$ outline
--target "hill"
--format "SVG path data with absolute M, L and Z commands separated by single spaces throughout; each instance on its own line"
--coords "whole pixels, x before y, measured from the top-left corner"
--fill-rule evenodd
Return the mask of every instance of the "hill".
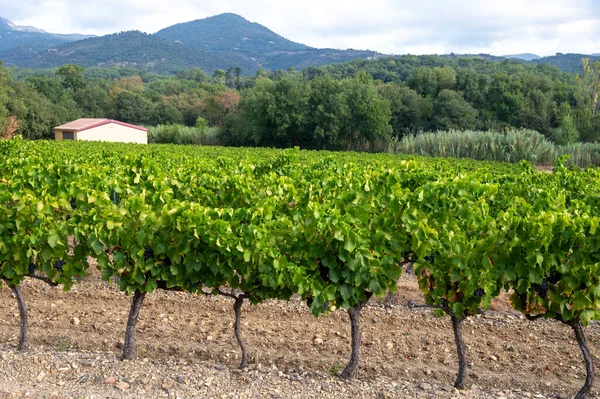
M 375 51 L 323 49 L 317 49 L 285 39 L 260 24 L 251 22 L 235 14 L 222 14 L 217 16 L 171 26 L 151 35 L 136 31 L 127 32 L 73 41 L 63 37 L 58 40 L 48 41 L 46 36 L 39 36 L 39 43 L 7 49 L 0 57 L 6 60 L 7 65 L 15 65 L 33 68 L 48 68 L 74 63 L 87 67 L 92 66 L 125 66 L 163 73 L 198 67 L 211 74 L 216 69 L 227 69 L 231 67 L 240 67 L 244 75 L 254 74 L 259 68 L 271 70 L 292 68 L 300 69 L 310 66 L 316 66 L 348 61 L 358 58 L 376 58 L 381 55 Z M 27 32 L 32 35 L 49 35 L 41 32 Z
M 35 68 L 49 68 L 71 63 L 87 67 L 95 66 L 100 67 L 107 67 L 120 66 L 154 71 L 159 73 L 174 72 L 196 66 L 207 71 L 232 66 L 240 66 L 247 69 L 256 69 L 253 61 L 240 55 L 227 52 L 216 54 L 210 54 L 199 51 L 192 51 L 180 43 L 163 39 L 156 36 L 137 31 L 129 31 L 105 36 L 85 39 L 62 45 L 54 49 L 49 49 L 38 54 L 26 62 L 24 66 Z
M 521 53 L 523 54 L 506 55 L 502 56 L 505 58 L 514 59 L 518 59 L 528 61 L 530 61 L 543 58 L 535 54 L 529 53 Z
M 211 53 L 234 51 L 253 57 L 261 57 L 265 54 L 276 52 L 299 52 L 313 49 L 305 45 L 293 42 L 278 35 L 262 25 L 251 22 L 236 14 L 227 13 L 211 17 L 174 25 L 157 32 L 156 36 L 166 39 L 177 41 L 188 47 Z
M 358 58 L 367 58 L 381 56 L 376 52 L 372 51 L 352 50 L 318 49 L 294 42 L 279 35 L 260 24 L 251 22 L 240 16 L 232 13 L 228 13 L 171 26 L 156 33 L 159 37 L 177 41 L 191 48 L 212 53 L 232 52 L 254 59 L 259 67 L 271 70 L 292 68 L 300 69 L 310 66 L 316 66 L 339 62 L 343 62 Z
M 557 67 L 566 72 L 577 73 L 582 73 L 582 58 L 588 58 L 592 61 L 600 61 L 600 56 L 596 55 L 591 55 L 575 53 L 570 53 L 566 54 L 560 53 L 555 54 L 557 55 L 544 57 L 531 61 L 536 64 L 541 64 L 546 63 Z
M 488 54 L 452 54 L 441 55 L 441 57 L 448 59 L 458 59 L 463 58 L 478 59 L 482 59 L 490 61 L 501 62 L 507 59 L 520 62 L 527 63 L 538 64 L 536 65 L 545 64 L 555 66 L 564 72 L 573 73 L 582 73 L 582 58 L 589 58 L 593 61 L 596 60 L 600 60 L 600 56 L 598 54 L 594 54 L 568 53 L 569 54 L 558 53 L 552 56 L 540 57 L 534 54 L 529 53 L 503 56 L 496 56 Z
M 40 52 L 66 43 L 83 39 L 91 36 L 75 34 L 67 35 L 49 33 L 43 30 L 29 26 L 19 26 L 13 23 L 9 19 L 0 18 L 0 59 L 4 59 L 7 65 L 18 65 Z

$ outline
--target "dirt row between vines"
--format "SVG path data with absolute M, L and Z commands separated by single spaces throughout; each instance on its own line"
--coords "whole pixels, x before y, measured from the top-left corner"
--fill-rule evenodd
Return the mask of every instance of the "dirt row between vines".
M 237 371 L 240 353 L 232 331 L 232 300 L 219 297 L 197 297 L 182 293 L 158 292 L 147 297 L 141 311 L 136 334 L 138 359 L 132 362 L 118 361 L 131 298 L 95 278 L 88 278 L 67 293 L 39 282 L 25 281 L 22 290 L 29 308 L 31 350 L 23 355 L 15 350 L 18 331 L 18 311 L 10 290 L 4 286 L 0 291 L 0 397 L 65 398 L 171 397 L 176 398 L 446 398 L 570 397 L 583 384 L 585 373 L 579 349 L 569 328 L 557 322 L 545 321 L 529 322 L 510 310 L 504 298 L 496 302 L 491 311 L 465 322 L 464 330 L 469 362 L 469 389 L 459 392 L 451 387 L 456 371 L 456 356 L 451 327 L 447 317 L 437 317 L 427 310 L 409 310 L 406 300 L 423 301 L 414 278 L 404 277 L 391 309 L 385 310 L 380 299 L 372 301 L 362 312 L 363 342 L 359 378 L 350 382 L 339 381 L 334 375 L 343 369 L 350 352 L 350 334 L 347 314 L 339 310 L 318 318 L 311 315 L 305 304 L 296 299 L 288 302 L 272 301 L 256 306 L 244 305 L 242 333 L 250 353 L 250 370 Z M 595 360 L 600 352 L 600 327 L 594 323 L 586 332 Z M 599 397 L 597 383 L 592 397 Z

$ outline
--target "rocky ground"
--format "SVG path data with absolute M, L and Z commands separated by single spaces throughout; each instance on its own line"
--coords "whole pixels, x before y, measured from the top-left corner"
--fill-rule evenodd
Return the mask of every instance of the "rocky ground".
M 387 398 L 569 398 L 583 383 L 585 373 L 580 352 L 569 328 L 557 322 L 543 321 L 529 322 L 510 310 L 505 297 L 498 300 L 489 312 L 467 321 L 464 328 L 469 360 L 469 389 L 460 392 L 451 387 L 456 371 L 456 359 L 452 332 L 448 318 L 437 318 L 428 310 L 410 310 L 406 305 L 407 299 L 422 301 L 414 278 L 403 278 L 392 308 L 386 310 L 378 299 L 363 310 L 363 355 L 359 377 L 346 383 L 335 376 L 345 365 L 350 351 L 350 332 L 346 313 L 339 310 L 317 319 L 310 314 L 305 304 L 297 300 L 287 302 L 273 301 L 257 306 L 244 305 L 242 330 L 250 353 L 250 368 L 244 371 L 237 370 L 240 352 L 232 332 L 233 312 L 230 298 L 198 297 L 172 292 L 161 292 L 148 296 L 141 311 L 137 329 L 138 359 L 132 362 L 118 360 L 131 299 L 92 275 L 68 293 L 28 280 L 22 288 L 29 309 L 30 325 L 30 351 L 22 354 L 15 350 L 18 332 L 18 311 L 10 290 L 4 286 L 0 291 L 0 398 Z M 596 323 L 586 331 L 596 362 L 600 341 L 600 329 Z M 599 397 L 597 384 L 592 397 Z

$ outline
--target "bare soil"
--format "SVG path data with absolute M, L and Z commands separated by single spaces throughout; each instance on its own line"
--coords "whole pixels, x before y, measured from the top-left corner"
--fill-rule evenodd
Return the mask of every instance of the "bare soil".
M 241 354 L 233 333 L 233 301 L 229 298 L 192 296 L 182 293 L 160 291 L 146 297 L 140 313 L 136 336 L 138 359 L 132 362 L 118 361 L 131 299 L 94 275 L 77 285 L 68 293 L 36 281 L 26 281 L 21 288 L 29 310 L 30 330 L 30 352 L 22 354 L 15 350 L 18 336 L 18 309 L 10 289 L 2 287 L 0 293 L 0 398 L 27 397 L 80 398 L 152 397 L 209 398 L 429 398 L 570 397 L 583 385 L 585 374 L 581 353 L 570 328 L 558 322 L 541 320 L 530 322 L 511 310 L 506 295 L 502 296 L 487 313 L 465 321 L 464 331 L 469 365 L 468 389 L 460 392 L 452 388 L 457 366 L 451 326 L 448 317 L 437 317 L 429 310 L 411 310 L 406 305 L 407 299 L 423 302 L 414 277 L 403 277 L 390 309 L 384 309 L 382 298 L 373 299 L 362 311 L 363 343 L 360 370 L 357 380 L 344 382 L 335 377 L 347 362 L 350 350 L 350 330 L 347 312 L 338 310 L 317 318 L 311 315 L 304 303 L 296 299 L 288 302 L 272 301 L 256 306 L 245 304 L 242 310 L 242 334 L 249 350 L 250 370 L 236 370 Z M 594 359 L 598 363 L 600 329 L 596 323 L 585 329 Z M 598 397 L 599 386 L 596 382 L 592 397 Z

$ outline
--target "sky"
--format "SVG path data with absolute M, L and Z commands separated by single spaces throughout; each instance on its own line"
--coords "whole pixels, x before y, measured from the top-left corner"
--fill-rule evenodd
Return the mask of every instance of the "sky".
M 173 24 L 204 18 L 226 12 L 236 13 L 253 22 L 257 22 L 288 39 L 318 48 L 326 48 L 375 50 L 387 54 L 408 54 L 485 53 L 499 55 L 533 53 L 543 56 L 559 52 L 600 53 L 600 0 L 318 0 L 218 0 L 0 0 L 0 16 L 8 19 L 19 25 L 29 25 L 55 33 L 79 33 L 100 35 L 130 30 L 140 30 L 151 34 Z

